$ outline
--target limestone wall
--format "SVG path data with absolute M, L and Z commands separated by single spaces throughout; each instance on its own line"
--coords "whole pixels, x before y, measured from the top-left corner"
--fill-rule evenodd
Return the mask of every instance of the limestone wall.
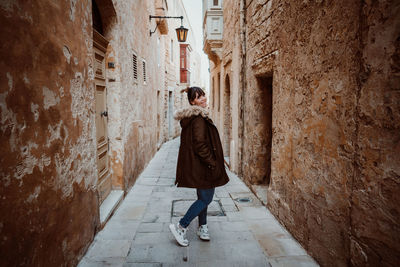
M 2 216 L 0 220 L 0 266 L 74 266 L 86 250 L 100 226 L 99 220 L 98 173 L 96 159 L 96 143 L 94 71 L 97 64 L 93 57 L 92 1 L 65 0 L 61 1 L 16 1 L 1 1 L 0 10 L 2 49 L 0 53 L 0 131 L 1 135 L 0 166 L 2 185 L 0 191 Z M 169 38 L 157 31 L 150 37 L 149 30 L 154 30 L 156 23 L 148 19 L 166 1 L 120 1 L 104 0 L 96 1 L 102 17 L 103 35 L 109 42 L 106 54 L 106 76 L 109 148 L 112 189 L 120 189 L 127 192 L 156 151 L 158 145 L 168 140 L 162 130 L 168 110 L 167 102 L 169 81 L 174 82 L 173 92 L 176 88 L 179 75 L 179 45 L 176 40 L 175 25 L 181 22 L 169 24 Z M 174 66 L 166 66 L 171 37 L 174 41 Z M 171 16 L 179 13 L 182 7 L 169 1 Z M 133 53 L 137 58 L 137 80 L 133 74 Z
M 91 1 L 85 1 L 0 1 L 0 12 L 2 48 L 0 52 L 0 100 L 1 128 L 0 171 L 1 181 L 0 194 L 1 200 L 0 209 L 2 213 L 0 221 L 0 266 L 73 266 L 91 240 L 99 224 L 98 203 L 96 188 L 97 180 L 94 112 L 95 108 L 93 79 Z
M 400 177 L 400 91 L 400 5 L 399 1 L 370 2 L 366 0 L 361 9 L 360 54 L 359 87 L 357 93 L 357 108 L 358 112 L 357 125 L 357 144 L 355 152 L 356 164 L 350 210 L 351 214 L 350 224 L 351 230 L 351 261 L 354 266 L 394 266 L 400 262 L 400 208 L 398 204 L 400 200 L 400 189 L 399 185 Z
M 224 27 L 223 32 L 224 40 L 223 44 L 222 63 L 224 76 L 222 77 L 221 94 L 223 98 L 222 102 L 223 109 L 218 121 L 221 121 L 222 125 L 220 129 L 220 134 L 224 147 L 224 154 L 229 157 L 230 169 L 239 174 L 241 164 L 239 161 L 240 146 L 241 138 L 239 138 L 241 131 L 239 127 L 239 123 L 241 114 L 241 82 L 240 78 L 242 69 L 240 31 L 240 1 L 224 0 L 223 2 L 224 18 Z
M 392 266 L 399 261 L 399 209 L 397 205 L 399 192 L 399 106 L 398 81 L 399 63 L 399 1 L 370 2 L 338 1 L 235 1 L 225 0 L 223 5 L 224 21 L 222 63 L 213 64 L 210 81 L 216 83 L 218 71 L 224 77 L 228 74 L 232 79 L 231 91 L 232 131 L 231 142 L 238 143 L 238 149 L 230 152 L 233 170 L 241 174 L 248 185 L 260 185 L 268 187 L 268 206 L 275 215 L 316 259 L 322 266 Z M 218 111 L 218 90 L 209 95 L 214 118 L 219 128 L 223 140 L 227 138 L 226 129 L 229 125 L 226 106 L 228 102 L 225 95 L 220 99 L 223 110 Z M 246 19 L 241 21 L 241 6 Z M 240 60 L 245 52 L 245 66 Z M 221 83 L 222 96 L 225 84 Z M 242 31 L 246 36 L 240 38 Z
M 154 154 L 157 148 L 157 91 L 162 85 L 163 76 L 159 75 L 164 64 L 157 56 L 157 50 L 161 50 L 162 46 L 157 44 L 157 39 L 161 37 L 158 31 L 149 37 L 149 33 L 150 27 L 153 31 L 155 26 L 155 21 L 149 21 L 149 14 L 155 14 L 155 1 L 116 1 L 115 6 L 118 16 L 118 24 L 116 25 L 115 33 L 111 38 L 115 43 L 115 47 L 111 47 L 116 51 L 118 61 L 117 68 L 121 76 L 121 82 L 118 96 L 120 105 L 115 105 L 115 102 L 108 102 L 120 111 L 120 127 L 119 136 L 115 137 L 116 142 L 122 142 L 122 148 L 121 155 L 123 162 L 123 178 L 126 189 L 130 188 L 137 177 Z M 132 65 L 132 58 L 133 52 L 137 57 L 137 65 L 138 77 L 136 81 L 133 76 Z M 145 71 L 142 63 L 145 63 Z
M 344 1 L 270 1 L 249 1 L 246 12 L 247 25 L 246 30 L 246 90 L 245 99 L 243 175 L 247 182 L 253 184 L 263 183 L 263 159 L 265 144 L 260 142 L 265 134 L 261 109 L 265 108 L 265 98 L 260 90 L 260 80 L 272 77 L 272 127 L 271 178 L 268 193 L 268 205 L 275 215 L 317 260 L 324 266 L 347 266 L 350 262 L 357 266 L 394 265 L 399 258 L 399 230 L 397 201 L 399 169 L 398 159 L 399 121 L 398 114 L 393 111 L 399 108 L 398 82 L 396 76 L 398 68 L 399 5 L 394 0 L 379 4 Z

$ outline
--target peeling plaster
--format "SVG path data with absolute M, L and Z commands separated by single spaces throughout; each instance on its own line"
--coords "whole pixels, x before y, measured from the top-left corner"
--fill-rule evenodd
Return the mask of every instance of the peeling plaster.
M 72 97 L 71 104 L 71 110 L 73 118 L 77 118 L 80 113 L 81 113 L 82 109 L 82 103 L 84 100 L 84 96 L 82 90 L 83 78 L 81 73 L 77 72 L 76 74 L 75 72 L 75 78 L 70 81 L 71 87 L 70 86 L 71 99 Z
M 34 115 L 34 121 L 36 122 L 38 120 L 39 116 L 39 110 L 38 112 L 39 105 L 32 103 L 31 104 L 31 111 Z
M 95 117 L 93 110 L 94 97 L 93 90 L 87 90 L 84 83 L 85 79 L 85 75 L 80 72 L 75 72 L 75 78 L 70 80 L 71 108 L 71 112 L 72 116 L 75 120 L 75 125 L 78 118 L 81 121 L 83 126 L 78 139 L 75 144 L 71 145 L 65 144 L 68 137 L 68 128 L 61 122 L 56 126 L 48 128 L 51 136 L 48 141 L 48 147 L 53 140 L 60 139 L 61 126 L 63 127 L 65 136 L 63 141 L 65 145 L 65 149 L 69 152 L 70 156 L 65 158 L 63 153 L 56 153 L 54 157 L 57 175 L 56 174 L 52 185 L 57 190 L 61 190 L 63 198 L 73 194 L 73 184 L 76 183 L 80 184 L 84 179 L 84 184 L 86 188 L 96 189 L 97 181 L 97 172 L 89 172 L 82 175 L 82 170 L 96 169 L 96 157 L 95 142 L 96 138 Z M 63 95 L 64 88 L 60 87 L 60 95 Z
M 2 181 L 3 185 L 6 187 L 8 187 L 10 185 L 11 179 L 9 174 L 5 175 L 3 174 L 5 173 L 1 173 Z
M 70 60 L 72 55 L 71 54 L 70 50 L 69 50 L 68 46 L 64 45 L 63 48 L 63 53 L 65 57 L 67 60 L 68 64 L 70 64 Z
M 23 79 L 25 83 L 26 84 L 30 84 L 30 82 L 29 78 L 28 78 L 26 73 L 23 74 Z
M 50 136 L 47 142 L 46 146 L 49 147 L 54 140 L 61 139 L 60 132 L 61 126 L 63 123 L 63 121 L 59 121 L 61 122 L 59 123 L 55 126 L 48 125 L 48 130 L 50 134 Z
M 89 59 L 88 66 L 88 77 L 90 80 L 94 80 L 94 75 L 93 64 L 91 59 Z
M 44 104 L 44 108 L 47 110 L 50 107 L 58 104 L 60 101 L 59 97 L 52 91 L 47 88 L 48 87 L 43 87 Z
M 7 76 L 9 89 L 12 90 L 13 88 L 13 79 L 10 73 L 8 72 L 7 71 L 6 76 Z
M 40 186 L 37 186 L 34 191 L 35 192 L 31 194 L 26 201 L 29 203 L 30 203 L 34 200 L 37 199 L 38 195 L 39 196 L 41 190 Z
M 24 158 L 22 161 L 17 164 L 16 169 L 16 173 L 15 171 L 14 176 L 16 179 L 20 179 L 23 177 L 27 174 L 32 174 L 34 168 L 37 164 L 38 163 L 38 159 L 34 157 L 31 153 L 32 149 L 37 149 L 38 145 L 34 143 L 30 142 L 29 141 L 28 145 L 21 147 L 21 154 Z
M 62 196 L 66 197 L 73 193 L 73 183 L 81 183 L 82 179 L 84 179 L 86 189 L 89 186 L 94 188 L 97 184 L 97 177 L 96 172 L 92 172 L 86 175 L 81 175 L 82 169 L 87 169 L 96 168 L 96 157 L 95 152 L 93 149 L 93 143 L 87 141 L 88 138 L 87 133 L 88 132 L 87 128 L 83 130 L 86 134 L 81 135 L 76 145 L 72 146 L 69 150 L 71 155 L 74 155 L 64 159 L 62 154 L 56 153 L 55 158 L 55 162 L 57 174 L 56 176 L 58 179 L 54 185 L 57 189 L 62 191 Z
M 0 1 L 0 7 L 5 11 L 7 12 L 5 13 L 10 14 L 7 16 L 11 16 L 11 12 L 12 13 L 14 9 L 14 5 L 16 5 L 18 9 L 19 8 L 17 2 L 18 1 Z
M 44 168 L 45 167 L 49 166 L 51 162 L 51 158 L 45 155 L 42 155 L 39 160 L 38 166 L 41 172 L 43 172 Z
M 65 96 L 64 93 L 64 87 L 61 86 L 59 89 L 60 97 L 64 97 Z
M 75 14 L 76 4 L 77 0 L 71 0 L 70 3 L 70 18 L 73 22 L 75 19 Z
M 15 114 L 7 108 L 6 99 L 8 92 L 3 92 L 5 93 L 0 94 L 0 100 L 1 120 L 1 124 L 0 128 L 3 133 L 7 131 L 8 128 L 11 132 L 11 136 L 9 140 L 10 144 L 11 152 L 14 152 L 16 148 L 15 143 L 16 135 L 15 137 L 15 132 L 17 124 L 16 114 Z
M 58 48 L 43 52 L 39 47 L 30 47 L 33 55 L 27 56 L 17 52 L 18 65 L 25 66 L 25 70 L 18 72 L 18 68 L 6 70 L 2 73 L 3 87 L 0 96 L 0 132 L 5 138 L 3 151 L 4 163 L 9 165 L 0 170 L 0 178 L 4 191 L 0 197 L 6 206 L 11 208 L 10 216 L 0 220 L 0 227 L 2 246 L 0 250 L 6 249 L 10 256 L 6 259 L 6 264 L 19 265 L 29 262 L 38 265 L 74 265 L 76 257 L 89 242 L 98 224 L 98 210 L 91 208 L 97 204 L 96 134 L 95 128 L 93 75 L 88 79 L 87 61 L 92 61 L 92 42 L 91 9 L 90 1 L 67 0 L 65 4 L 54 1 L 49 5 L 17 0 L 1 0 L 0 5 L 0 12 L 13 19 L 4 19 L 5 27 L 12 27 L 16 23 L 22 27 L 20 32 L 30 32 L 31 43 L 37 43 L 46 34 L 53 42 L 48 43 L 49 47 L 59 40 Z M 50 243 L 53 254 L 58 256 L 48 259 L 40 244 L 46 239 L 46 235 L 38 236 L 39 248 L 19 258 L 20 252 L 26 251 L 32 240 L 32 233 L 45 233 L 55 231 L 62 226 L 62 213 L 75 214 L 76 219 L 74 223 L 68 222 L 65 241 L 56 236 Z M 45 221 L 40 219 L 47 212 L 41 208 L 47 201 L 63 208 L 60 210 L 51 210 L 55 224 L 48 226 Z M 21 242 L 14 238 L 15 234 L 12 229 L 22 226 L 28 222 L 27 231 L 18 232 Z M 52 14 L 51 23 L 47 23 L 40 10 Z M 73 239 L 74 233 L 82 233 L 79 242 Z M 4 42 L 12 46 L 15 38 L 10 37 Z M 27 91 L 23 88 L 29 90 L 24 97 L 15 90 Z M 18 50 L 25 50 L 27 44 L 20 44 Z M 18 217 L 20 212 L 24 212 L 25 221 Z M 92 221 L 83 225 L 80 222 L 88 218 Z M 82 34 L 82 24 L 87 26 Z M 36 25 L 31 25 L 32 17 Z M 41 68 L 37 68 L 41 63 L 45 63 Z M 84 11 L 87 18 L 81 17 Z M 69 20 L 69 27 L 64 27 Z

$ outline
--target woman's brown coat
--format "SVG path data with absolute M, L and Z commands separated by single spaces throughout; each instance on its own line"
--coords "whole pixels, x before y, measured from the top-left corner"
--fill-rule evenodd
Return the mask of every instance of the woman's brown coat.
M 181 142 L 179 150 L 175 185 L 176 183 L 178 187 L 185 187 L 203 189 L 207 189 L 225 185 L 229 180 L 225 170 L 224 164 L 223 151 L 217 128 L 209 117 L 207 110 L 199 106 L 194 105 L 187 108 L 180 110 L 175 113 L 175 119 L 179 120 L 182 128 L 181 135 Z

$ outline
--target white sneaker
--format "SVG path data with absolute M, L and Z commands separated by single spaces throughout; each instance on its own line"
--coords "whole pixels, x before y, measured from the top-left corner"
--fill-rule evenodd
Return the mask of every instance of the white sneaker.
M 197 234 L 201 240 L 208 241 L 210 241 L 210 235 L 209 237 L 208 226 L 206 225 L 201 225 L 198 229 Z
M 179 225 L 179 221 L 177 224 L 170 224 L 169 227 L 171 231 L 179 245 L 183 246 L 185 247 L 189 245 L 189 241 L 186 238 L 186 231 L 188 230 Z

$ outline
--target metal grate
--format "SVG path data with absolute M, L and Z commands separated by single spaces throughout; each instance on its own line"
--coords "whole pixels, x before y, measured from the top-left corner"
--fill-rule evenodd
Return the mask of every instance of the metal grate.
M 132 63 L 133 77 L 136 81 L 138 79 L 137 64 L 137 58 L 136 54 L 133 54 L 132 57 Z
M 242 203 L 247 203 L 252 202 L 252 199 L 248 197 L 242 197 L 240 198 L 233 199 L 237 202 Z
M 188 209 L 193 203 L 196 199 L 180 199 L 178 200 L 173 200 L 172 202 L 171 217 L 180 217 L 184 216 Z M 221 201 L 219 200 L 213 200 L 208 207 L 207 211 L 207 215 L 210 216 L 226 216 L 226 215 L 222 207 Z

